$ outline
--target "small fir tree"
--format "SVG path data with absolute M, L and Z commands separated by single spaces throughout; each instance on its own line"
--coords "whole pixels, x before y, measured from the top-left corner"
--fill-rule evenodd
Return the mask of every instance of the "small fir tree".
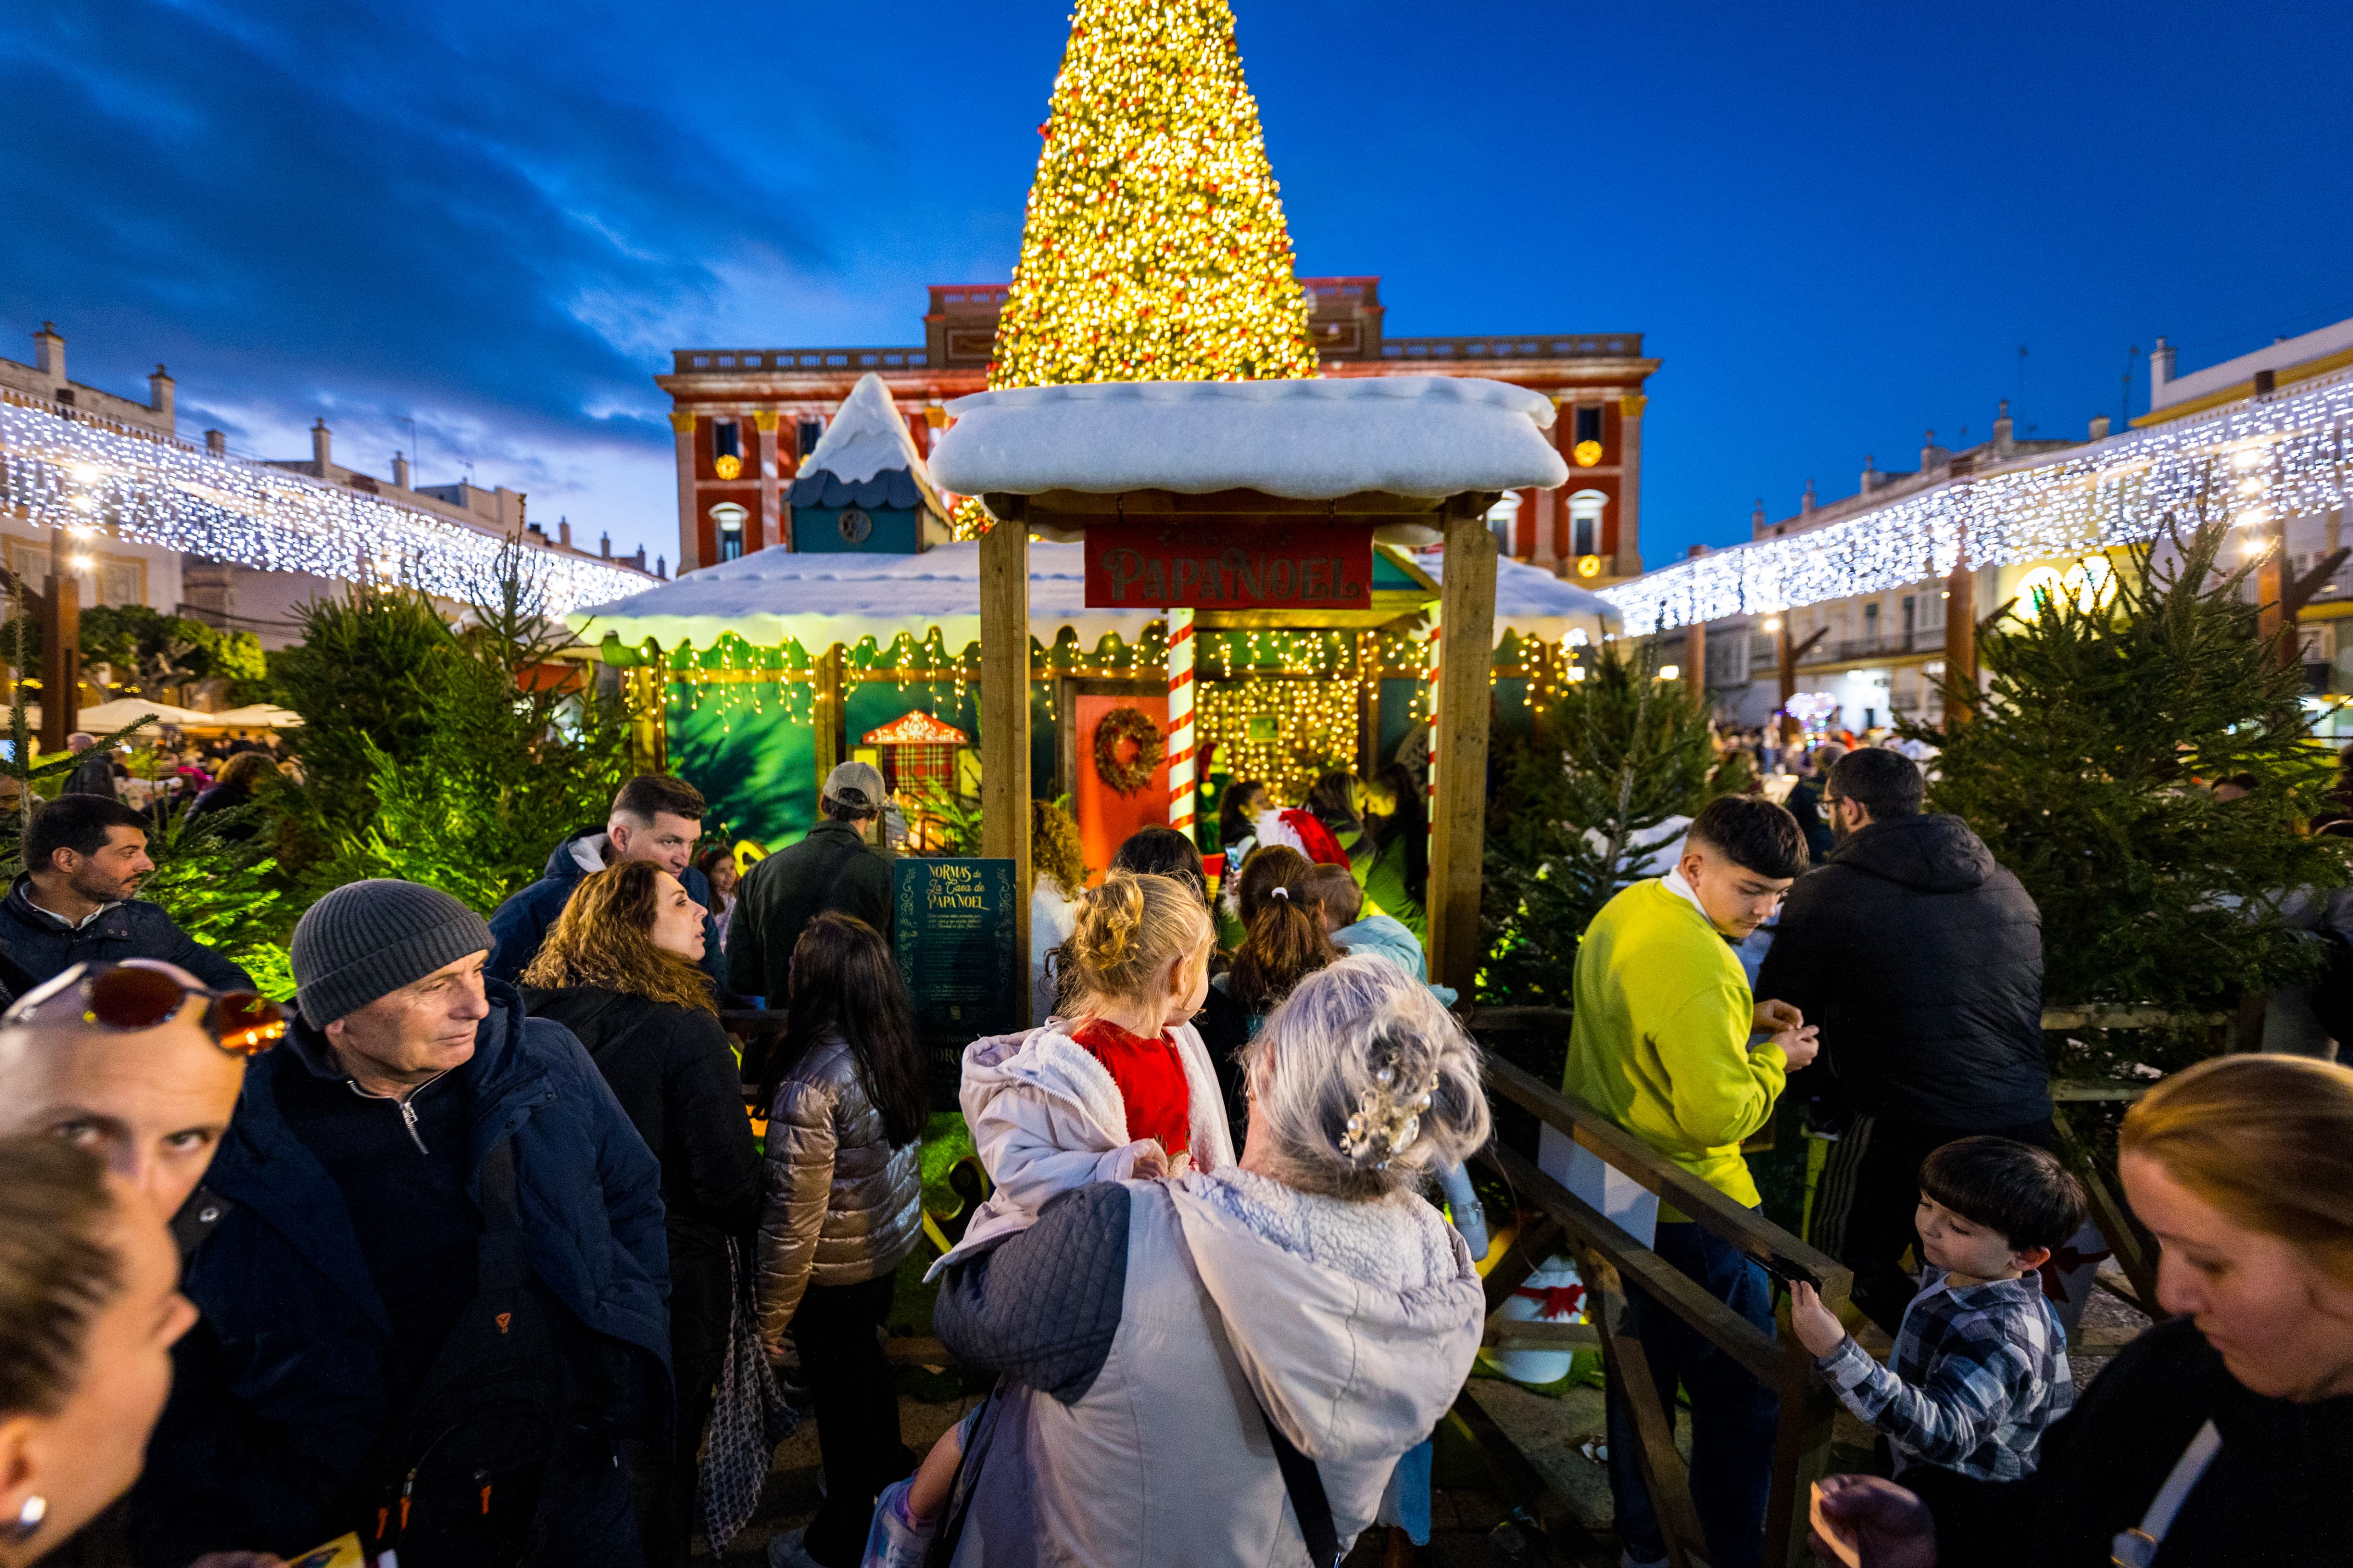
M 1620 642 L 1605 642 L 1580 680 L 1569 683 L 1537 719 L 1533 740 L 1509 748 L 1488 830 L 1482 923 L 1488 951 L 1479 984 L 1479 998 L 1489 1005 L 1570 1006 L 1576 947 L 1595 914 L 1622 886 L 1668 870 L 1651 845 L 1668 818 L 1694 814 L 1706 797 L 1715 760 L 1706 698 L 1686 682 L 1658 679 L 1652 651 L 1626 656 Z
M 2257 610 L 2241 592 L 2253 565 L 2218 569 L 2225 528 L 2211 524 L 2176 537 L 2168 562 L 2149 546 L 2130 547 L 2110 598 L 2060 591 L 1999 610 L 1978 628 L 1978 650 L 1991 684 L 1981 698 L 1952 671 L 1941 682 L 1947 715 L 1971 705 L 1968 721 L 1908 731 L 1941 747 L 1930 805 L 1963 816 L 2033 896 L 2043 917 L 2046 997 L 2051 1005 L 2117 1004 L 2201 1012 L 2311 974 L 2317 952 L 2276 917 L 2284 892 L 2341 886 L 2348 878 L 2344 842 L 2306 834 L 2300 824 L 2326 804 L 2333 759 L 2307 732 L 2301 671 L 2256 637 Z M 2230 778 L 2248 784 L 2243 798 L 2221 800 L 2207 786 Z M 2165 1054 L 2160 1042 L 2145 1042 L 2144 1060 Z

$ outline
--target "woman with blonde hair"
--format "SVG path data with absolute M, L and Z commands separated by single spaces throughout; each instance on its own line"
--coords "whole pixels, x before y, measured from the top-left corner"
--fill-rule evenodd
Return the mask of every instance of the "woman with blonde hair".
M 718 1019 L 710 980 L 697 966 L 704 952 L 704 910 L 673 875 L 651 862 L 634 861 L 583 878 L 521 980 L 530 1013 L 565 1025 L 586 1047 L 622 1108 L 659 1163 L 670 1266 L 670 1343 L 677 1403 L 674 1464 L 652 1518 L 639 1521 L 647 1543 L 672 1563 L 686 1561 L 692 1527 L 697 1455 L 725 1352 L 733 1303 L 730 1268 L 730 1241 L 751 1233 L 759 1217 L 762 1183 L 736 1057 Z
M 2046 1436 L 2034 1475 L 2002 1486 L 1960 1484 L 1942 1472 L 1908 1472 L 1939 1483 L 1923 1494 L 1873 1478 L 1840 1477 L 1824 1483 L 1828 1518 L 1858 1544 L 1865 1568 L 1955 1568 L 1981 1562 L 2041 1568 L 2094 1565 L 2297 1568 L 2346 1563 L 2353 1545 L 2353 1068 L 2295 1056 L 2242 1055 L 2212 1059 L 2157 1082 L 2124 1120 L 2118 1165 L 2131 1207 L 2161 1246 L 2157 1306 L 2171 1315 L 2124 1349 Z
M 1050 802 L 1032 800 L 1031 860 L 1036 876 L 1030 905 L 1030 975 L 1032 996 L 1031 1016 L 1042 1020 L 1053 1015 L 1059 1003 L 1060 977 L 1056 968 L 1056 951 L 1071 932 L 1076 918 L 1078 899 L 1085 889 L 1087 871 L 1077 825 L 1069 813 Z

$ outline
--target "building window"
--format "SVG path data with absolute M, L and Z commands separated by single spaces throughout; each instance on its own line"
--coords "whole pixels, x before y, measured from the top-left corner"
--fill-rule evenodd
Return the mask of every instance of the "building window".
M 1504 557 L 1512 557 L 1516 553 L 1514 542 L 1515 520 L 1524 501 L 1520 491 L 1504 491 L 1487 514 L 1487 521 L 1498 542 L 1499 554 Z
M 731 480 L 739 477 L 744 469 L 739 423 L 733 420 L 716 420 L 712 425 L 713 470 L 720 479 Z
M 1601 442 L 1603 428 L 1603 408 L 1598 405 L 1580 405 L 1575 409 L 1574 437 L 1577 443 Z
M 1568 499 L 1570 556 L 1577 558 L 1599 555 L 1601 552 L 1602 519 L 1608 498 L 1604 492 L 1589 489 L 1577 492 Z
M 744 530 L 748 513 L 745 508 L 734 503 L 722 503 L 710 508 L 710 514 L 716 526 L 718 541 L 718 560 L 723 562 L 739 559 L 744 553 Z
M 802 418 L 797 421 L 796 426 L 797 453 L 804 458 L 812 452 L 822 437 L 824 427 L 823 420 L 816 418 Z

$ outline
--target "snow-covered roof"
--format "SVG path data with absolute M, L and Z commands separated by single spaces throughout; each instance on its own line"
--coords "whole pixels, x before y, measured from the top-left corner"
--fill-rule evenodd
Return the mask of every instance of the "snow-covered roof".
M 1497 641 L 1507 629 L 1556 642 L 1569 638 L 1571 632 L 1581 632 L 1588 641 L 1620 632 L 1623 619 L 1616 606 L 1595 592 L 1579 588 L 1545 569 L 1505 557 L 1498 560 L 1496 620 Z M 1433 580 L 1442 582 L 1443 551 L 1439 546 L 1410 552 L 1412 561 Z
M 917 554 L 793 552 L 771 548 L 682 575 L 669 584 L 565 616 L 576 630 L 595 622 L 595 638 L 610 629 L 633 647 L 649 637 L 667 648 L 689 642 L 706 648 L 729 631 L 761 647 L 794 639 L 814 653 L 838 641 L 851 647 L 869 635 L 886 645 L 903 630 L 922 639 L 935 626 L 952 651 L 980 640 L 978 545 L 959 542 Z M 1030 629 L 1049 645 L 1062 626 L 1074 626 L 1082 646 L 1091 647 L 1112 630 L 1133 641 L 1161 614 L 1157 610 L 1088 608 L 1084 601 L 1083 547 L 1076 544 L 1031 544 Z
M 923 639 L 936 626 L 949 649 L 959 651 L 980 638 L 977 543 L 944 544 L 922 554 L 800 553 L 773 548 L 681 575 L 676 581 L 622 599 L 570 612 L 566 623 L 599 640 L 609 630 L 630 647 L 650 637 L 668 649 L 688 642 L 707 648 L 730 631 L 757 647 L 777 646 L 791 637 L 814 653 L 837 641 L 852 647 L 869 635 L 885 646 L 902 631 Z M 1113 630 L 1133 643 L 1160 610 L 1090 607 L 1084 604 L 1083 545 L 1031 542 L 1030 633 L 1050 646 L 1066 625 L 1089 649 Z M 1495 641 L 1509 630 L 1557 642 L 1575 631 L 1591 639 L 1618 629 L 1617 612 L 1595 595 L 1508 559 L 1500 563 Z M 1411 557 L 1435 578 L 1437 551 Z
M 1556 416 L 1551 399 L 1522 388 L 1485 380 L 1435 375 L 1233 382 L 1139 382 L 1004 389 L 969 395 L 947 405 L 955 422 L 934 447 L 930 467 L 937 483 L 961 494 L 1161 489 L 1195 494 L 1245 488 L 1289 499 L 1328 500 L 1366 491 L 1430 498 L 1565 483 L 1567 467 L 1545 433 Z
M 880 374 L 869 372 L 860 379 L 798 469 L 790 503 L 797 505 L 889 504 L 912 507 L 907 481 L 938 510 L 923 460 Z

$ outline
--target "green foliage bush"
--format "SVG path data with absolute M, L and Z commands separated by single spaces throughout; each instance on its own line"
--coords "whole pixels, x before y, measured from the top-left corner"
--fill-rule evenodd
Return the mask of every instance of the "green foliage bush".
M 2300 668 L 2278 662 L 2256 635 L 2256 609 L 2241 596 L 2251 565 L 2217 572 L 2225 530 L 2211 525 L 2178 538 L 2179 562 L 2160 567 L 2151 548 L 2133 548 L 2107 603 L 2087 605 L 2068 594 L 2041 597 L 2020 616 L 1999 610 L 1980 626 L 1978 647 L 1991 687 L 1970 721 L 1910 730 L 1941 747 L 1930 805 L 1964 816 L 2036 900 L 2043 919 L 2047 998 L 2052 1005 L 2112 1003 L 2201 1012 L 2311 974 L 2319 951 L 2275 917 L 2284 890 L 2341 887 L 2348 879 L 2344 841 L 2306 835 L 2298 824 L 2326 805 L 2334 760 L 2308 733 Z M 2253 781 L 2244 798 L 2221 801 L 2204 785 L 2241 774 Z M 1947 714 L 1975 695 L 1948 675 L 1943 693 Z
M 227 679 L 237 702 L 261 700 L 256 685 L 265 675 L 265 659 L 258 637 L 249 633 L 221 631 L 189 617 L 167 616 L 142 605 L 95 605 L 79 614 L 79 638 L 84 669 L 104 663 L 109 668 L 111 695 L 156 697 L 163 689 L 217 677 Z M 37 618 L 29 615 L 0 623 L 0 656 L 30 674 L 41 668 L 43 643 Z
M 1488 819 L 1482 921 L 1487 952 L 1478 981 L 1479 1000 L 1494 1005 L 1570 1005 L 1576 946 L 1594 915 L 1624 883 L 1667 870 L 1632 846 L 1672 816 L 1693 815 L 1705 799 L 1715 759 L 1705 696 L 1685 682 L 1659 680 L 1650 655 L 1626 656 L 1620 642 L 1605 642 L 1588 664 L 1584 679 L 1567 684 L 1535 721 L 1533 739 L 1504 749 L 1499 792 Z

